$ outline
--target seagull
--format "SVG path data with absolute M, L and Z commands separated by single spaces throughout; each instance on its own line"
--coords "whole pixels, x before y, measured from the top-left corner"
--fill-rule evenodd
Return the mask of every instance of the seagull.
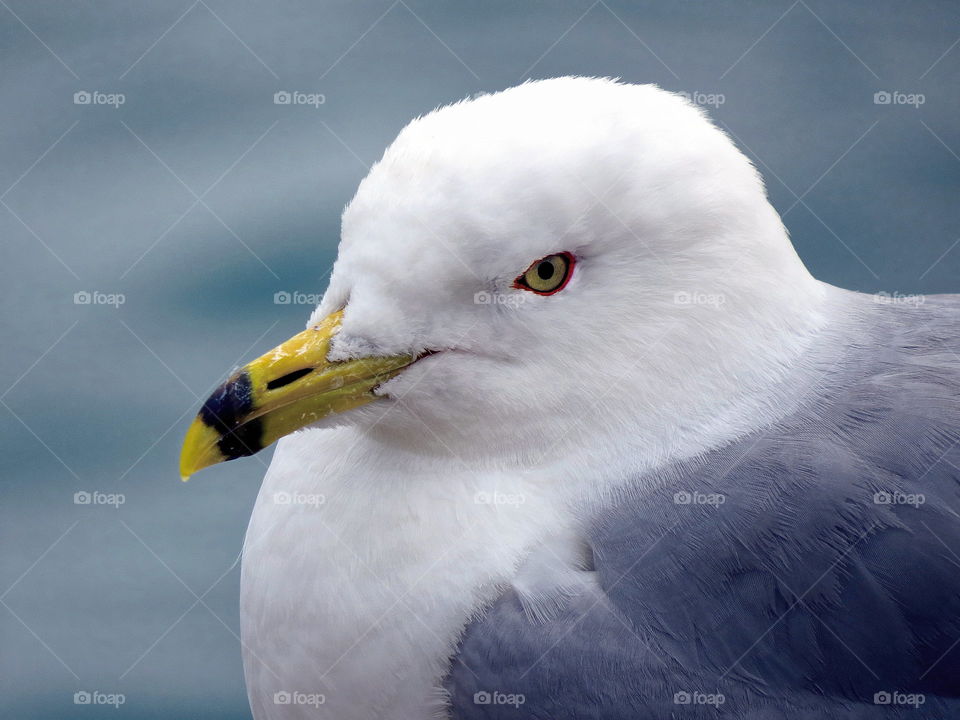
M 369 172 L 343 213 L 341 242 L 328 287 L 305 330 L 235 373 L 206 400 L 184 439 L 180 474 L 255 453 L 279 440 L 252 513 L 243 550 L 240 608 L 245 679 L 255 720 L 307 718 L 428 720 L 498 718 L 652 720 L 725 716 L 746 719 L 960 718 L 960 295 L 861 294 L 816 281 L 801 262 L 754 166 L 699 108 L 677 93 L 611 79 L 567 77 L 526 83 L 438 108 L 408 124 Z

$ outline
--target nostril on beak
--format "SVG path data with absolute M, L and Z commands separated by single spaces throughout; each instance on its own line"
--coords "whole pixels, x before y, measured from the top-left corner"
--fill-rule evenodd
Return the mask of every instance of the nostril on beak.
M 285 386 L 312 372 L 314 368 L 304 368 L 302 369 L 296 370 L 268 382 L 266 386 L 268 390 L 274 390 Z

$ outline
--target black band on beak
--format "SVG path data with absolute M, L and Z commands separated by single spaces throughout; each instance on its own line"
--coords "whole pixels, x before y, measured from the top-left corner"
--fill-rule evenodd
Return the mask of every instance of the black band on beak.
M 202 406 L 199 414 L 203 422 L 222 436 L 216 445 L 226 460 L 252 455 L 263 449 L 262 439 L 263 433 L 262 423 L 259 418 L 244 422 L 244 418 L 248 416 L 254 409 L 252 386 L 249 376 L 244 370 L 218 387 Z

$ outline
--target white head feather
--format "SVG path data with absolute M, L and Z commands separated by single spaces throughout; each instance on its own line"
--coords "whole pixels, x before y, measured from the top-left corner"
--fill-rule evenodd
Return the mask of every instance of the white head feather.
M 410 123 L 371 170 L 343 215 L 343 238 L 330 286 L 314 318 L 345 307 L 343 327 L 333 346 L 331 358 L 451 350 L 422 360 L 380 389 L 393 409 L 378 403 L 329 421 L 373 426 L 373 437 L 423 453 L 453 454 L 476 463 L 527 464 L 560 457 L 567 447 L 602 441 L 654 462 L 748 428 L 771 388 L 822 319 L 819 307 L 824 291 L 801 264 L 753 166 L 725 135 L 684 98 L 652 86 L 625 85 L 609 79 L 561 78 L 530 83 L 442 108 Z M 572 280 L 562 292 L 546 298 L 511 286 L 515 278 L 537 259 L 563 250 L 577 258 Z

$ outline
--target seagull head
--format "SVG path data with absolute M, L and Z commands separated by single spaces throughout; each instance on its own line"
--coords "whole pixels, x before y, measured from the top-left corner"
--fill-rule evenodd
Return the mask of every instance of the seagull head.
M 560 78 L 533 82 L 437 109 L 407 125 L 364 179 L 343 214 L 341 243 L 327 291 L 303 332 L 238 371 L 209 397 L 189 431 L 181 460 L 181 475 L 256 451 L 297 430 L 352 424 L 370 440 L 425 455 L 447 454 L 466 462 L 537 464 L 561 461 L 571 450 L 627 445 L 652 463 L 732 432 L 766 410 L 764 390 L 779 381 L 821 322 L 822 285 L 811 278 L 794 251 L 755 168 L 722 131 L 685 98 L 650 85 L 630 85 L 607 79 Z

